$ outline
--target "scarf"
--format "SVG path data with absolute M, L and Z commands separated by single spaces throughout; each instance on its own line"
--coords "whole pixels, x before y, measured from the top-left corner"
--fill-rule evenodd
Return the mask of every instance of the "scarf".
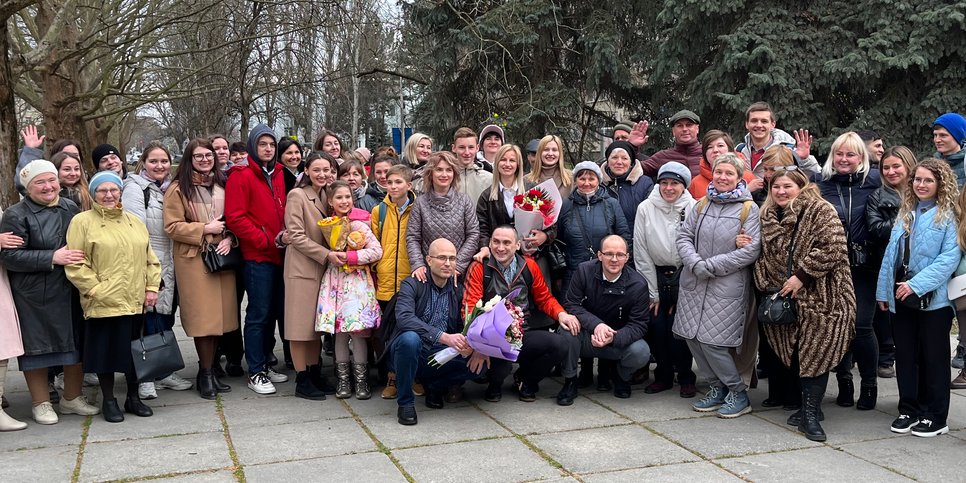
M 197 171 L 193 171 L 191 175 L 192 186 L 204 186 L 209 188 L 213 185 L 214 181 L 214 171 L 204 174 Z
M 707 195 L 710 200 L 733 200 L 742 198 L 747 193 L 747 184 L 743 179 L 740 180 L 735 189 L 727 192 L 719 193 L 714 187 L 713 182 L 708 184 Z
M 148 174 L 146 170 L 142 169 L 140 176 L 144 179 L 159 187 L 162 193 L 163 194 L 169 186 L 172 180 L 171 176 L 166 176 L 164 180 L 160 181 L 155 180 L 151 178 Z

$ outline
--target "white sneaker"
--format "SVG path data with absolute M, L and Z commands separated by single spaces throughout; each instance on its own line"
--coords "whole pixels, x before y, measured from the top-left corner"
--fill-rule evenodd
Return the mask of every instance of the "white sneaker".
M 83 385 L 89 387 L 99 386 L 99 380 L 96 374 L 92 373 L 85 373 L 83 379 Z
M 58 423 L 59 419 L 50 401 L 46 401 L 32 408 L 32 414 L 33 418 L 38 424 L 47 425 L 52 425 Z
M 71 400 L 62 397 L 62 399 L 59 404 L 61 414 L 75 414 L 84 416 L 95 415 L 101 413 L 99 408 L 88 403 L 83 395 Z
M 156 381 L 155 385 L 157 389 L 169 389 L 179 391 L 189 390 L 193 387 L 193 383 L 179 376 L 175 373 L 172 374 L 162 379 Z
M 269 367 L 265 371 L 267 376 L 272 383 L 283 383 L 288 381 L 289 377 L 282 373 L 276 372 L 273 368 Z
M 275 387 L 272 382 L 268 377 L 265 372 L 260 372 L 249 377 L 248 387 L 258 394 L 274 394 L 276 391 Z
M 54 379 L 54 386 L 56 390 L 63 391 L 64 389 L 64 373 L 60 372 L 62 373 L 57 374 Z
M 155 384 L 154 382 L 143 382 L 138 385 L 138 392 L 140 399 L 145 400 L 149 400 L 158 398 L 157 394 Z

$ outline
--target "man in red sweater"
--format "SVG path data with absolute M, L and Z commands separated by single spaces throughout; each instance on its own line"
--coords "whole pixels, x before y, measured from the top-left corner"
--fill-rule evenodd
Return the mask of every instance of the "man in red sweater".
M 673 115 L 670 119 L 675 146 L 671 148 L 659 151 L 641 163 L 645 176 L 655 177 L 662 166 L 671 161 L 676 161 L 689 167 L 692 173 L 692 177 L 697 177 L 700 172 L 700 161 L 703 154 L 699 137 L 700 125 L 700 118 L 694 112 L 687 110 L 681 110 Z M 641 122 L 634 126 L 634 130 L 628 140 L 640 150 L 640 146 L 647 142 L 646 131 L 648 127 L 647 122 Z
M 552 295 L 535 261 L 518 253 L 519 239 L 515 228 L 509 225 L 501 225 L 494 230 L 489 243 L 490 256 L 482 262 L 474 262 L 470 267 L 466 278 L 463 303 L 465 307 L 473 307 L 480 300 L 490 300 L 494 295 L 505 296 L 518 287 L 524 288 L 512 302 L 524 311 L 525 319 L 523 345 L 517 360 L 520 366 L 515 378 L 520 400 L 526 402 L 535 401 L 539 381 L 548 376 L 553 367 L 562 363 L 568 352 L 568 341 L 561 335 L 553 332 L 555 320 L 565 330 L 581 326 L 577 318 L 567 312 Z M 511 362 L 500 359 L 490 359 L 489 384 L 484 396 L 487 401 L 496 402 L 502 398 L 502 386 L 511 369 Z M 546 314 L 550 319 L 534 317 L 536 309 Z
M 243 276 L 248 302 L 244 324 L 245 354 L 249 372 L 248 387 L 258 394 L 271 394 L 276 392 L 274 383 L 287 381 L 288 377 L 273 370 L 266 362 L 274 347 L 275 320 L 282 322 L 282 304 L 284 299 L 282 271 L 283 221 L 286 197 L 284 177 L 276 162 L 276 136 L 273 130 L 261 123 L 250 132 L 248 140 L 248 164 L 234 166 L 226 188 L 225 215 L 228 228 L 238 239 L 245 263 Z

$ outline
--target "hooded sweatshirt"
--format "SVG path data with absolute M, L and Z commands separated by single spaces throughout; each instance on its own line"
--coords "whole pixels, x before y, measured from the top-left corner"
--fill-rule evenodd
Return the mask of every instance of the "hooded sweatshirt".
M 649 296 L 652 303 L 659 300 L 656 266 L 680 266 L 682 262 L 676 246 L 676 241 L 680 227 L 685 221 L 692 208 L 697 202 L 687 189 L 674 203 L 669 203 L 662 198 L 659 187 L 651 191 L 650 196 L 638 206 L 636 213 L 636 221 L 634 225 L 634 246 L 633 253 L 636 270 L 648 281 Z
M 784 145 L 793 150 L 792 154 L 795 160 L 796 165 L 806 173 L 806 177 L 821 172 L 821 167 L 814 156 L 810 155 L 806 159 L 801 159 L 794 151 L 796 145 L 795 139 L 788 133 L 780 129 L 773 129 L 771 133 L 771 139 L 760 151 L 762 152 L 775 145 L 780 144 Z M 745 135 L 744 142 L 736 146 L 735 151 L 743 155 L 746 162 L 745 171 L 752 171 L 754 175 L 760 178 L 764 178 L 764 165 L 759 162 L 751 167 L 754 151 L 750 133 Z
M 275 244 L 275 237 L 282 231 L 286 198 L 283 168 L 274 158 L 265 163 L 257 158 L 257 142 L 260 137 L 267 135 L 277 141 L 274 131 L 264 124 L 259 124 L 250 132 L 247 144 L 249 155 L 249 162 L 247 166 L 234 166 L 226 188 L 225 215 L 227 227 L 237 239 L 245 260 L 255 262 L 270 262 L 278 265 L 282 265 L 282 252 Z

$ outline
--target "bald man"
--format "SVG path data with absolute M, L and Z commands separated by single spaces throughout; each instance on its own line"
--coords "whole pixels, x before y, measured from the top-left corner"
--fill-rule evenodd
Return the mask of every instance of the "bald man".
M 403 425 L 416 425 L 417 421 L 412 384 L 417 377 L 426 387 L 426 406 L 437 410 L 443 407 L 443 393 L 448 386 L 461 384 L 484 370 L 484 358 L 470 348 L 465 337 L 461 334 L 463 323 L 460 312 L 463 287 L 457 283 L 456 274 L 457 249 L 450 241 L 441 238 L 432 242 L 425 260 L 430 275 L 424 283 L 410 276 L 402 282 L 395 305 L 396 323 L 386 344 L 395 370 L 398 393 L 398 422 Z M 456 349 L 461 355 L 440 367 L 430 367 L 427 361 L 432 354 L 447 347 Z

